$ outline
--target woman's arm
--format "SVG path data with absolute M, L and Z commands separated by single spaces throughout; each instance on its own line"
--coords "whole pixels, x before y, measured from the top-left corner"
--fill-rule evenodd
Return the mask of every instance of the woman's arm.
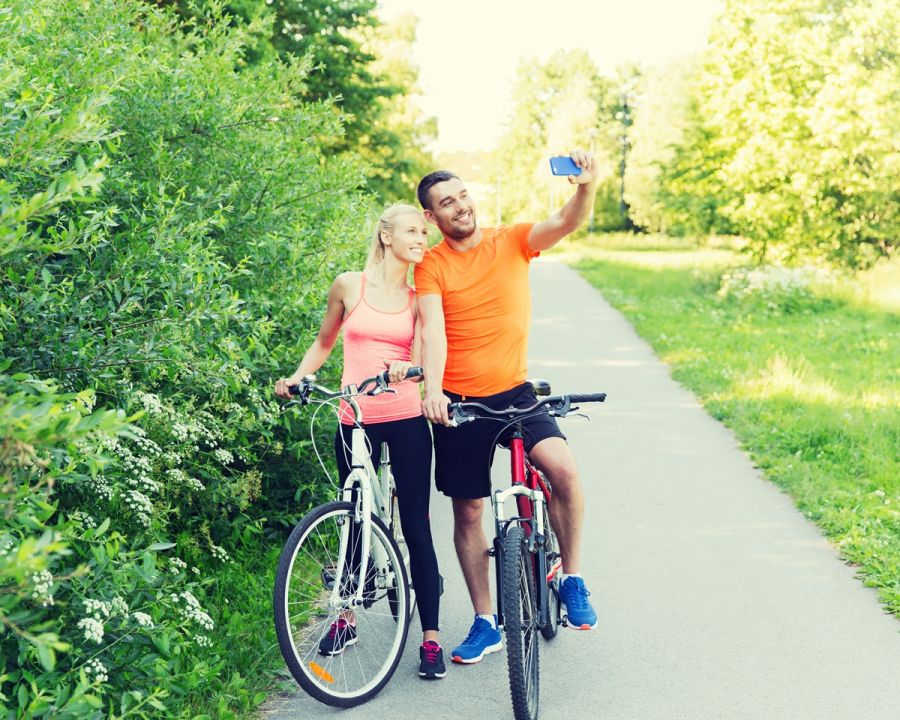
M 297 369 L 290 377 L 281 379 L 276 382 L 275 391 L 277 396 L 285 398 L 291 397 L 287 386 L 298 384 L 304 376 L 314 373 L 322 366 L 329 356 L 339 334 L 344 319 L 347 284 L 346 274 L 342 274 L 337 277 L 329 290 L 325 315 L 316 338 L 304 355 Z

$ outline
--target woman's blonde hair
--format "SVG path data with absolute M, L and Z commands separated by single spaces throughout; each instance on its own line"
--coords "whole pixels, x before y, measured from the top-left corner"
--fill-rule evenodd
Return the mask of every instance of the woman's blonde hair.
M 386 208 L 375 225 L 372 241 L 366 264 L 367 269 L 381 263 L 385 255 L 385 246 L 381 238 L 383 232 L 392 233 L 398 216 L 409 214 L 415 214 L 421 217 L 423 213 L 417 208 L 407 204 L 397 203 Z

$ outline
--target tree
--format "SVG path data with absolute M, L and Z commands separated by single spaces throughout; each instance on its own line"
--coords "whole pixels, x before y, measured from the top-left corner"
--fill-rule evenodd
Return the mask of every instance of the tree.
M 424 148 L 436 137 L 436 121 L 422 118 L 414 103 L 418 71 L 408 60 L 415 37 L 416 21 L 411 15 L 385 26 L 377 15 L 375 0 L 222 0 L 156 0 L 157 4 L 172 6 L 188 24 L 201 23 L 211 10 L 220 6 L 230 15 L 230 23 L 245 27 L 250 40 L 243 51 L 242 63 L 249 66 L 276 58 L 286 62 L 302 57 L 309 68 L 298 90 L 303 101 L 326 102 L 341 122 L 326 136 L 324 127 L 318 138 L 329 145 L 333 153 L 361 156 L 367 161 L 366 178 L 368 188 L 386 202 L 409 195 L 418 177 L 430 167 L 431 157 Z
M 712 152 L 704 164 L 732 197 L 719 209 L 749 241 L 757 258 L 774 255 L 789 258 L 815 255 L 860 266 L 894 250 L 900 232 L 900 197 L 896 182 L 900 165 L 900 151 L 896 140 L 900 133 L 900 6 L 891 0 L 729 0 L 714 27 L 700 78 L 697 109 Z
M 552 155 L 564 154 L 575 147 L 590 147 L 599 132 L 598 123 L 611 121 L 602 112 L 602 103 L 609 83 L 600 77 L 595 65 L 584 50 L 558 51 L 545 63 L 532 60 L 520 64 L 513 92 L 513 106 L 506 129 L 491 162 L 491 182 L 502 187 L 500 203 L 504 221 L 545 216 L 554 211 L 565 201 L 564 193 L 568 186 L 550 175 L 546 159 Z M 616 159 L 603 147 L 598 151 L 601 170 L 609 177 L 614 176 Z

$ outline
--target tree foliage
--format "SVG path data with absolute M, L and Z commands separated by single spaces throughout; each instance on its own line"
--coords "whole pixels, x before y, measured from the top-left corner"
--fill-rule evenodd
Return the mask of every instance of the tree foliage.
M 576 147 L 595 148 L 608 181 L 615 177 L 618 158 L 614 139 L 609 140 L 610 128 L 615 126 L 614 112 L 609 106 L 610 81 L 600 77 L 595 65 L 584 50 L 558 51 L 545 62 L 531 60 L 520 63 L 513 91 L 513 105 L 506 127 L 492 160 L 491 184 L 500 188 L 503 221 L 543 218 L 558 209 L 567 199 L 568 185 L 549 174 L 548 160 L 549 156 L 566 154 Z
M 729 0 L 714 26 L 690 95 L 681 139 L 674 138 L 674 149 L 661 149 L 655 158 L 660 167 L 657 214 L 671 228 L 689 232 L 730 230 L 745 236 L 755 256 L 786 259 L 818 256 L 849 265 L 865 265 L 895 249 L 900 225 L 900 194 L 896 181 L 900 167 L 900 62 L 900 8 L 889 0 Z
M 250 66 L 277 58 L 289 63 L 301 58 L 309 69 L 296 91 L 305 102 L 325 102 L 341 121 L 331 125 L 331 134 L 320 133 L 320 140 L 327 143 L 332 153 L 344 153 L 363 158 L 368 189 L 387 202 L 412 197 L 417 180 L 431 169 L 432 159 L 424 148 L 436 137 L 436 121 L 422 117 L 415 103 L 418 70 L 409 60 L 416 30 L 416 18 L 409 14 L 386 24 L 377 16 L 375 0 L 230 0 L 156 0 L 160 4 L 170 5 L 191 24 L 201 21 L 205 9 L 221 5 L 230 22 L 244 27 L 248 37 L 242 60 Z
M 0 714 L 27 717 L 189 717 L 196 698 L 208 698 L 221 715 L 252 702 L 231 662 L 246 626 L 261 622 L 240 608 L 259 605 L 258 588 L 248 579 L 229 588 L 230 606 L 209 603 L 233 556 L 258 556 L 288 523 L 321 493 L 298 420 L 280 411 L 266 390 L 316 332 L 330 276 L 357 263 L 365 250 L 363 165 L 348 154 L 334 156 L 320 138 L 340 135 L 340 119 L 328 101 L 303 101 L 308 63 L 267 58 L 248 66 L 243 59 L 266 20 L 243 26 L 226 23 L 214 12 L 188 32 L 168 13 L 133 0 L 14 0 L 0 16 L 0 264 L 0 473 Z

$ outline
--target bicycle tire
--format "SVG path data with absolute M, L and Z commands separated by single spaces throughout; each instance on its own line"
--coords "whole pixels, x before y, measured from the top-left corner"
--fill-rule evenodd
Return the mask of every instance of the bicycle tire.
M 359 641 L 337 655 L 322 655 L 319 650 L 320 642 L 348 604 L 339 602 L 336 608 L 331 601 L 341 550 L 340 545 L 341 529 L 344 523 L 353 523 L 354 505 L 347 502 L 331 502 L 313 509 L 294 528 L 283 549 L 277 569 L 273 601 L 276 633 L 284 660 L 299 685 L 316 700 L 337 707 L 354 707 L 374 697 L 388 682 L 398 666 L 406 642 L 409 626 L 409 581 L 399 548 L 384 523 L 378 517 L 372 516 L 370 569 L 366 576 L 364 603 L 354 608 Z M 390 616 L 386 591 L 392 577 L 397 578 L 397 598 L 401 611 L 397 620 Z M 345 574 L 340 586 L 348 597 L 354 594 L 359 578 L 345 562 Z M 384 562 L 380 569 L 373 558 L 383 553 Z
M 507 644 L 507 658 L 511 698 L 516 720 L 536 720 L 539 708 L 539 651 L 537 607 L 532 555 L 528 550 L 523 528 L 516 525 L 510 529 L 503 539 L 502 548 L 502 603 Z

